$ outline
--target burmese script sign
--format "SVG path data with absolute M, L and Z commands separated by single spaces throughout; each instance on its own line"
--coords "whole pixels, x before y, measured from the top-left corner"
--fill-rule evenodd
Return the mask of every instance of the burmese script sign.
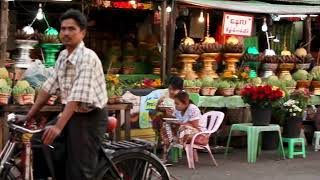
M 233 13 L 229 13 L 225 12 L 224 14 L 223 21 L 223 33 L 226 35 L 230 35 L 247 36 L 251 36 L 252 32 L 252 29 L 254 18 L 253 16 L 240 14 Z

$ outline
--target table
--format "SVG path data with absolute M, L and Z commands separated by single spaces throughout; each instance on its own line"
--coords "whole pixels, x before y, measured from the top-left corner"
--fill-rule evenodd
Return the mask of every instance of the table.
M 203 107 L 222 108 L 237 108 L 249 106 L 243 101 L 242 97 L 237 95 L 225 97 L 223 96 L 201 96 L 197 93 L 192 93 L 190 94 L 190 98 L 193 102 L 193 103 L 199 107 Z M 312 95 L 310 99 L 310 101 L 309 105 L 320 105 L 320 96 Z
M 232 135 L 232 131 L 243 131 L 247 132 L 247 159 L 248 163 L 255 163 L 257 155 L 259 155 L 261 151 L 261 139 L 260 132 L 273 131 L 277 131 L 279 135 L 279 141 L 280 149 L 282 152 L 283 158 L 285 159 L 284 147 L 283 146 L 281 132 L 280 126 L 277 124 L 271 124 L 268 126 L 253 126 L 252 123 L 244 123 L 240 124 L 234 124 L 232 125 L 230 130 L 226 149 L 225 154 L 225 156 L 227 156 L 230 143 Z
M 125 115 L 124 120 L 125 118 L 125 125 L 124 123 L 125 129 L 125 138 L 126 140 L 130 140 L 131 123 L 130 119 L 131 121 L 130 111 L 133 107 L 132 103 L 118 103 L 116 104 L 108 104 L 106 108 L 109 111 L 116 111 L 118 121 L 117 122 L 117 126 L 115 134 L 115 140 L 119 142 L 121 135 L 121 111 L 125 111 Z M 30 110 L 31 106 L 32 105 L 17 105 L 11 104 L 9 105 L 1 106 L 0 109 L 0 114 L 1 112 L 3 117 L 6 113 L 26 113 Z M 63 108 L 63 105 L 59 104 L 61 105 L 55 105 L 51 106 L 47 105 L 43 107 L 40 111 L 41 112 L 62 112 Z

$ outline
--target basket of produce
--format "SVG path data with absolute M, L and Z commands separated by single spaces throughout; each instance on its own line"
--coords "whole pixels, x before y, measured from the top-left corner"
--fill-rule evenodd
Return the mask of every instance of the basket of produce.
M 23 81 L 18 81 L 14 87 L 12 91 L 13 96 L 15 103 L 19 104 L 20 105 L 27 105 L 34 104 L 35 95 L 35 91 L 30 85 L 27 81 L 21 80 Z

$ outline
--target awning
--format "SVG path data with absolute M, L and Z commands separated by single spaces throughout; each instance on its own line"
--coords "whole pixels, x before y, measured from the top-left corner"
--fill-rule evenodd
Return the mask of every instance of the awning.
M 273 14 L 320 14 L 320 6 L 318 5 L 315 6 L 311 5 L 289 5 L 277 4 L 273 4 L 257 1 L 240 1 L 242 2 L 234 1 L 227 1 L 207 0 L 177 0 L 178 2 L 193 5 L 211 8 L 216 9 L 233 11 L 242 12 L 254 13 Z

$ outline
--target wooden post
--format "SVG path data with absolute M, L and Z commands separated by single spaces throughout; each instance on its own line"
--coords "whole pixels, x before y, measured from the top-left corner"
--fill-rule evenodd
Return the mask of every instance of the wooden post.
M 169 36 L 168 41 L 169 39 L 168 50 L 168 54 L 167 71 L 167 77 L 171 75 L 171 68 L 173 64 L 174 60 L 174 46 L 175 38 L 176 20 L 178 12 L 177 4 L 176 1 L 172 1 L 173 5 L 172 6 L 172 12 L 170 17 L 169 26 Z
M 167 2 L 168 1 L 164 0 L 161 5 L 161 20 L 160 29 L 161 47 L 161 79 L 163 83 L 166 79 L 166 71 L 167 53 L 167 14 L 166 10 L 167 6 Z
M 304 33 L 305 31 L 304 35 L 305 43 L 307 43 L 307 46 L 304 48 L 306 49 L 308 53 L 310 53 L 311 47 L 311 42 L 310 42 L 312 38 L 311 23 L 311 18 L 309 14 L 304 21 Z
M 1 0 L 0 5 L 1 6 L 0 11 L 0 67 L 2 67 L 5 65 L 6 57 L 7 46 L 8 30 L 8 0 Z

